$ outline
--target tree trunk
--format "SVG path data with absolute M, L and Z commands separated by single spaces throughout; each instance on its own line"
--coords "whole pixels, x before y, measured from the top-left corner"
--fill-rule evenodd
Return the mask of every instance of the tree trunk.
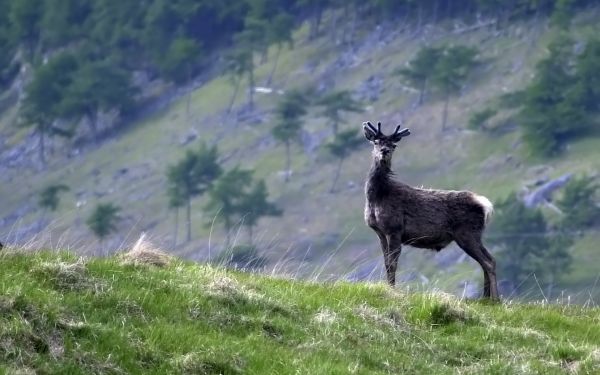
M 93 143 L 96 144 L 98 143 L 98 139 L 97 120 L 97 111 L 88 111 L 88 120 L 90 127 L 90 129 L 92 133 Z
M 192 237 L 191 236 L 191 198 L 188 197 L 187 201 L 186 210 L 187 233 L 187 237 L 186 238 L 187 242 L 190 242 Z
M 191 103 L 192 91 L 190 90 L 187 95 L 186 106 L 186 120 L 189 121 L 190 119 L 190 109 Z
M 423 9 L 422 2 L 420 1 L 418 2 L 417 19 L 417 30 L 415 31 L 419 32 L 421 29 L 422 25 L 422 21 L 423 15 L 422 17 Z
M 190 111 L 192 92 L 192 88 L 190 88 L 190 90 L 187 95 L 186 108 L 186 118 L 188 122 L 190 119 Z M 191 73 L 191 68 L 188 68 L 188 84 L 192 83 L 191 82 L 191 78 L 192 74 Z
M 234 105 L 241 83 L 241 77 L 238 77 L 236 80 L 234 88 L 234 91 L 230 100 L 230 102 L 227 110 L 227 114 L 231 113 L 231 111 Z
M 323 10 L 321 6 L 319 5 L 318 4 L 316 12 L 315 29 L 315 33 L 314 37 L 318 37 L 319 34 L 320 26 L 322 19 Z
M 426 92 L 427 79 L 423 80 L 422 87 L 421 85 L 418 101 L 418 106 L 420 106 L 423 104 L 424 100 L 425 90 Z
M 358 6 L 355 5 L 355 8 L 352 16 L 352 20 L 350 24 L 349 37 L 349 39 L 348 44 L 353 45 L 354 43 L 356 30 L 357 28 L 358 15 L 359 11 Z
M 249 74 L 249 98 L 248 96 L 249 101 L 248 103 L 250 110 L 254 109 L 254 89 L 255 85 L 254 78 L 254 67 L 252 66 L 248 72 Z
M 272 82 L 273 78 L 274 75 L 277 68 L 278 62 L 282 48 L 282 44 L 280 42 L 278 45 L 276 54 L 274 60 L 273 66 L 266 82 L 266 86 L 270 86 Z
M 263 47 L 262 47 L 260 63 L 261 65 L 266 63 L 268 60 L 268 54 L 269 50 L 268 45 Z
M 39 137 L 39 154 L 42 167 L 46 167 L 45 148 L 45 134 L 43 130 L 39 129 L 38 131 Z
M 309 36 L 309 40 L 314 40 L 318 35 L 320 24 L 321 23 L 322 11 L 319 5 L 315 3 L 313 10 L 314 16 L 311 20 L 310 25 Z
M 338 125 L 339 125 L 337 120 L 334 120 L 333 123 L 333 131 L 334 135 L 337 135 L 338 133 Z
M 179 207 L 175 207 L 175 223 L 174 228 L 173 243 L 173 247 L 176 247 L 177 245 L 177 239 L 179 228 Z
M 434 1 L 433 18 L 432 23 L 437 23 L 438 17 L 438 13 L 439 3 L 438 1 Z
M 331 34 L 331 38 L 334 45 L 337 45 L 337 24 L 338 18 L 337 14 L 335 10 L 333 10 L 332 13 Z
M 448 109 L 450 96 L 449 93 L 446 93 L 444 105 L 442 123 L 442 130 L 446 130 L 447 121 L 448 117 Z
M 289 179 L 291 164 L 291 155 L 290 146 L 291 146 L 289 141 L 285 141 L 286 157 L 285 173 L 285 177 L 284 182 L 289 182 L 290 177 Z
M 335 187 L 339 178 L 342 166 L 342 164 L 344 160 L 344 158 L 339 158 L 339 159 L 336 171 L 334 177 L 332 185 L 329 192 L 332 193 L 336 192 L 335 191 Z

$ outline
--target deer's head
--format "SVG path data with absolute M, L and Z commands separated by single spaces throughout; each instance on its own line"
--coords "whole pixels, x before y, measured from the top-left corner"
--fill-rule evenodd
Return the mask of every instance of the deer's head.
M 386 135 L 381 132 L 381 122 L 378 122 L 376 129 L 370 122 L 363 123 L 363 128 L 366 139 L 370 141 L 373 145 L 373 157 L 377 160 L 387 163 L 391 163 L 392 154 L 396 147 L 396 144 L 404 137 L 410 135 L 410 131 L 407 128 L 400 130 L 401 125 L 398 125 L 394 133 L 390 135 Z

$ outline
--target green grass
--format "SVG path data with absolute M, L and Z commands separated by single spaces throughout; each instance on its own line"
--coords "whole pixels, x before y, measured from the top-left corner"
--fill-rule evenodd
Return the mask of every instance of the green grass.
M 119 258 L 80 258 L 64 253 L 4 253 L 0 258 L 0 373 L 124 374 L 158 374 L 171 373 L 194 374 L 380 374 L 421 373 L 425 374 L 592 373 L 600 371 L 600 309 L 572 306 L 465 301 L 440 293 L 409 293 L 380 284 L 338 282 L 321 284 L 261 276 L 175 260 L 165 267 L 123 264 Z

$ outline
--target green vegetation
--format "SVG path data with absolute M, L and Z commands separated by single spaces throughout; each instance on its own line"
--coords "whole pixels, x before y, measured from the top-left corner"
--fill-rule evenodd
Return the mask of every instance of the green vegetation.
M 560 281 L 560 276 L 567 274 L 573 259 L 568 249 L 573 243 L 572 237 L 567 233 L 563 233 L 563 228 L 555 228 L 550 231 L 543 215 L 538 209 L 529 209 L 513 195 L 496 204 L 497 214 L 494 219 L 490 240 L 502 250 L 498 253 L 498 274 L 513 283 L 516 292 L 525 290 L 532 286 L 551 287 Z
M 176 222 L 178 216 L 177 212 L 179 208 L 185 204 L 186 208 L 187 239 L 188 243 L 192 239 L 191 222 L 191 202 L 192 198 L 202 195 L 211 187 L 213 183 L 221 174 L 222 170 L 218 162 L 218 151 L 216 146 L 209 147 L 202 143 L 200 147 L 197 151 L 188 150 L 182 160 L 168 168 L 167 173 L 168 182 L 167 193 L 170 207 L 176 209 Z
M 291 146 L 293 142 L 298 142 L 303 122 L 303 117 L 307 112 L 308 99 L 301 91 L 295 90 L 286 93 L 279 103 L 276 109 L 277 121 L 276 125 L 272 129 L 272 134 L 275 139 L 284 144 L 285 148 L 285 181 L 288 182 L 291 171 Z
M 600 219 L 600 208 L 596 203 L 599 189 L 595 179 L 589 176 L 582 176 L 573 179 L 568 182 L 564 189 L 562 197 L 558 200 L 557 205 L 562 211 L 564 215 L 561 220 L 563 226 L 571 230 L 584 230 L 598 224 Z
M 77 63 L 74 57 L 68 53 L 63 53 L 36 71 L 32 83 L 27 86 L 26 91 L 26 97 L 20 109 L 23 119 L 19 125 L 34 128 L 39 137 L 39 142 L 38 146 L 40 161 L 44 166 L 46 163 L 46 138 L 50 136 L 70 136 L 71 132 L 62 128 L 55 126 L 55 121 L 60 115 L 61 100 L 63 100 L 65 93 L 63 89 L 71 84 L 72 80 L 71 72 L 76 69 Z
M 69 187 L 63 184 L 56 184 L 54 185 L 50 185 L 43 189 L 40 193 L 38 202 L 39 206 L 45 210 L 55 211 L 58 207 L 60 199 L 60 193 L 64 192 L 69 191 Z
M 600 40 L 589 40 L 585 50 L 581 55 L 575 56 L 573 50 L 573 40 L 563 34 L 549 45 L 549 55 L 538 63 L 536 67 L 536 75 L 533 81 L 523 92 L 524 99 L 518 117 L 519 124 L 524 130 L 524 139 L 535 153 L 548 156 L 560 152 L 569 140 L 590 134 L 598 125 L 592 114 L 597 114 L 600 109 L 597 103 L 600 98 L 600 92 L 595 85 L 598 83 L 597 70 L 600 65 Z
M 446 128 L 448 116 L 448 107 L 451 95 L 458 93 L 462 88 L 472 68 L 476 63 L 475 59 L 478 53 L 476 48 L 464 46 L 451 46 L 443 49 L 440 53 L 439 58 L 435 65 L 434 71 L 432 75 L 432 82 L 442 94 L 444 98 L 444 108 L 442 118 L 442 131 Z
M 468 125 L 469 129 L 478 130 L 485 129 L 487 122 L 499 112 L 496 109 L 488 108 L 481 111 L 476 112 L 469 117 Z
M 407 83 L 419 91 L 418 105 L 422 105 L 429 81 L 441 93 L 444 99 L 444 106 L 442 118 L 442 129 L 444 130 L 446 126 L 448 115 L 448 107 L 451 96 L 459 92 L 462 88 L 472 68 L 476 63 L 475 58 L 479 52 L 476 48 L 458 45 L 456 46 L 426 47 L 421 48 L 413 59 L 409 63 L 408 67 L 395 70 L 397 74 L 401 75 Z
M 60 116 L 67 119 L 74 119 L 77 123 L 82 119 L 86 120 L 90 127 L 93 140 L 97 143 L 98 137 L 98 115 L 102 112 L 113 110 L 123 113 L 132 107 L 132 98 L 135 92 L 130 85 L 128 75 L 109 61 L 98 61 L 81 66 L 71 74 L 70 83 L 64 91 L 64 98 L 59 104 Z
M 359 113 L 363 112 L 362 104 L 352 98 L 352 93 L 346 90 L 329 93 L 320 98 L 316 104 L 323 107 L 323 114 L 331 123 L 334 135 L 338 134 L 339 124 L 345 122 L 342 116 L 342 112 L 350 112 Z
M 462 301 L 448 295 L 411 293 L 391 289 L 382 284 L 352 283 L 344 282 L 321 284 L 260 276 L 178 261 L 161 268 L 142 264 L 132 265 L 118 258 L 80 259 L 64 254 L 4 254 L 0 258 L 3 271 L 0 278 L 0 373 L 62 373 L 159 374 L 172 373 L 195 374 L 267 374 L 323 373 L 332 374 L 360 373 L 369 374 L 402 373 L 452 374 L 457 372 L 496 374 L 519 373 L 526 369 L 534 373 L 559 374 L 571 372 L 592 374 L 600 371 L 600 360 L 597 344 L 600 340 L 600 309 L 574 306 L 537 304 L 521 305 L 516 303 L 496 304 Z
M 111 203 L 102 203 L 97 205 L 86 222 L 89 227 L 96 236 L 102 241 L 110 234 L 117 230 L 117 224 L 120 219 L 118 214 L 121 208 Z
M 363 143 L 362 137 L 354 130 L 347 130 L 336 134 L 334 138 L 330 143 L 326 144 L 327 149 L 332 155 L 338 159 L 338 162 L 332 184 L 330 189 L 330 193 L 334 192 L 342 167 L 344 161 L 349 155 L 358 150 L 358 146 Z
M 419 90 L 418 105 L 422 105 L 424 101 L 425 93 L 426 95 L 427 85 L 435 71 L 435 68 L 442 52 L 441 48 L 433 47 L 424 47 L 419 50 L 414 58 L 408 63 L 408 67 L 397 69 L 395 73 L 400 75 L 411 86 Z
M 249 242 L 252 245 L 253 237 L 253 230 L 261 217 L 281 215 L 282 211 L 272 203 L 268 201 L 268 194 L 265 182 L 261 179 L 253 185 L 252 172 L 235 167 L 223 174 L 220 178 L 216 180 L 209 192 L 209 200 L 205 208 L 207 212 L 212 218 L 211 225 L 215 222 L 219 222 L 223 224 L 226 234 L 225 250 L 229 248 L 231 232 L 237 222 L 248 230 Z

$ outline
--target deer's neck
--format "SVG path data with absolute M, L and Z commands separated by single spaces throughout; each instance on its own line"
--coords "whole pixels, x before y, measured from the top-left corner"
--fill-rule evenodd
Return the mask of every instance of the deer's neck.
M 392 185 L 392 177 L 393 173 L 391 170 L 391 161 L 380 160 L 374 159 L 370 169 L 365 188 L 368 201 L 378 201 L 387 196 Z

